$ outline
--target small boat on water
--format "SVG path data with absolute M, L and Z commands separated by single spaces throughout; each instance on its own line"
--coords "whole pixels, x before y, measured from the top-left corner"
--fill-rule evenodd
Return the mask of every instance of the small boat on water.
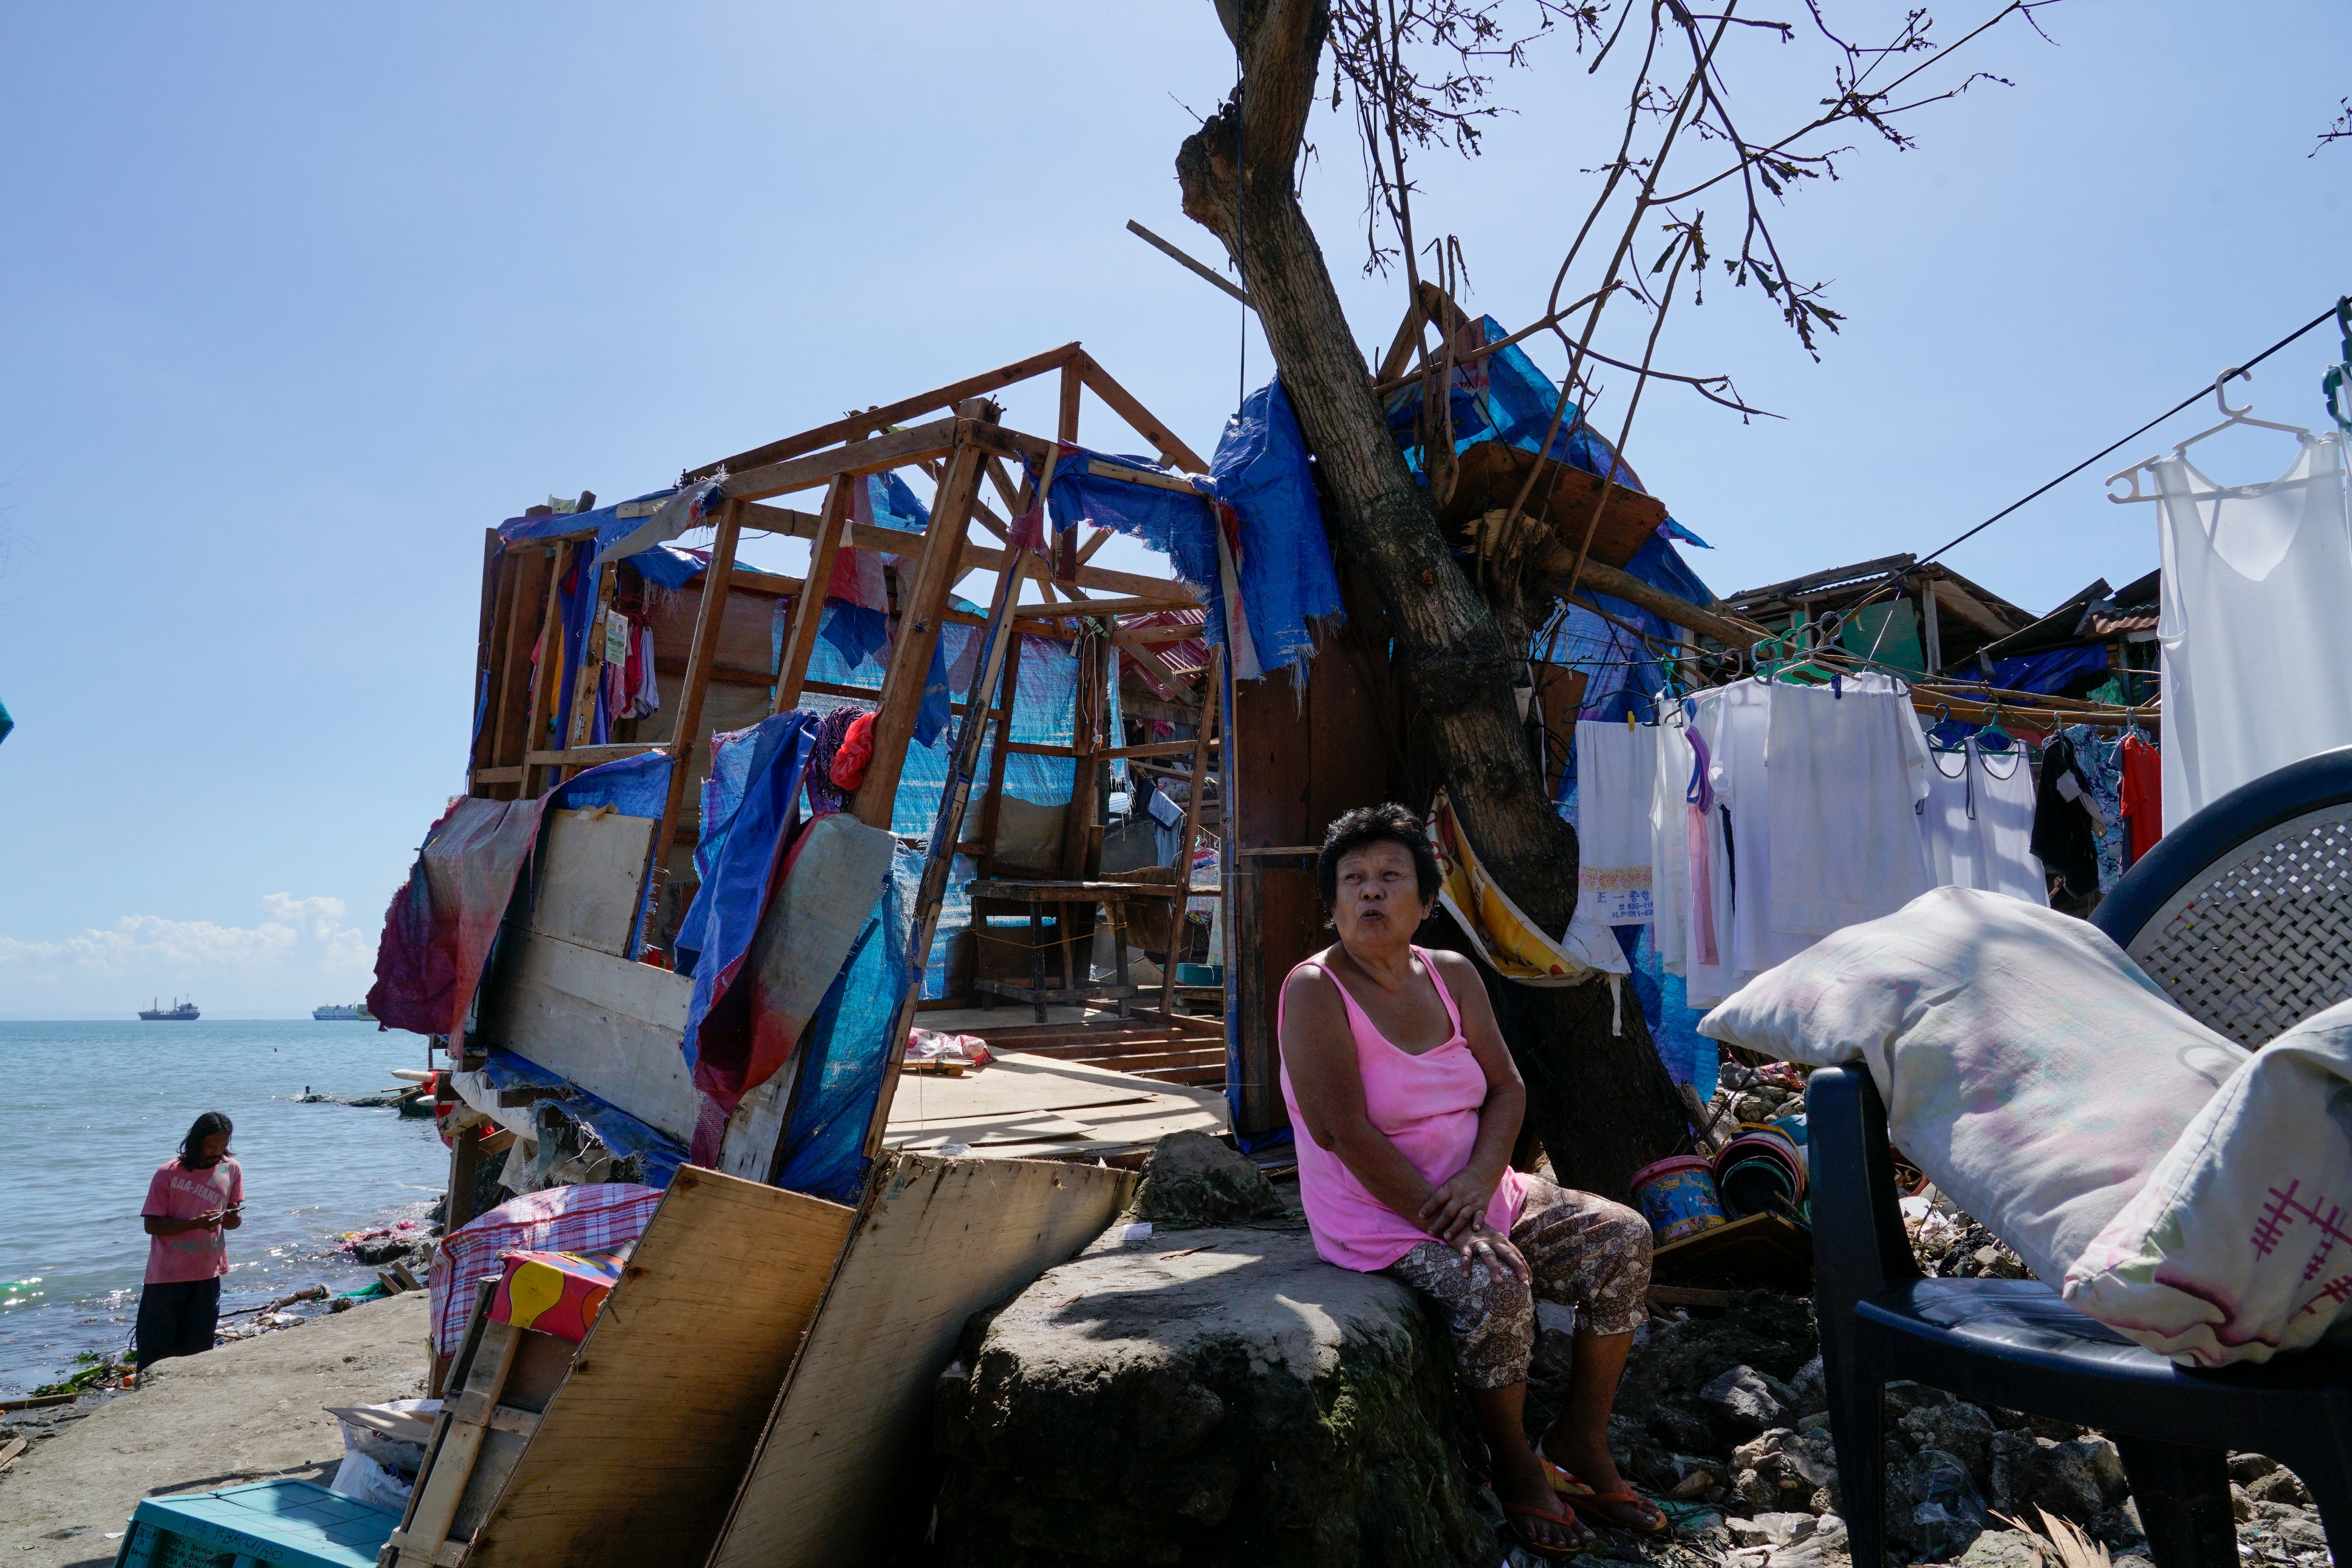
M 313 1019 L 321 1021 L 373 1021 L 374 1016 L 363 1002 L 351 1004 L 321 1006 L 314 1009 Z
M 143 1021 L 194 1021 L 201 1016 L 194 1001 L 180 1001 L 175 998 L 174 1008 L 168 1009 L 161 1009 L 159 1001 L 151 1002 L 151 1009 L 141 1010 L 138 1016 Z

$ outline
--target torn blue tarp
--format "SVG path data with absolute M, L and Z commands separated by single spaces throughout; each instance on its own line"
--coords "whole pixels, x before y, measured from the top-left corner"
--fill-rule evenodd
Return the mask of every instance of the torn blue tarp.
M 1653 925 L 1613 926 L 1614 936 L 1629 964 L 1628 984 L 1635 995 L 1650 1030 L 1653 1044 L 1672 1082 L 1693 1086 L 1702 1102 L 1713 1097 L 1719 1069 L 1719 1049 L 1716 1040 L 1698 1034 L 1696 1026 L 1706 1011 L 1687 1007 L 1685 977 L 1664 972 L 1654 944 Z
M 699 837 L 693 857 L 699 883 L 674 941 L 677 969 L 696 982 L 681 1046 L 690 1068 L 697 1063 L 699 1027 L 732 985 L 763 913 L 780 855 L 795 818 L 802 773 L 813 742 L 817 716 L 797 710 L 771 717 L 752 728 L 713 737 L 710 772 L 703 783 Z
M 1449 403 L 1457 453 L 1483 441 L 1500 440 L 1523 451 L 1538 452 L 1559 403 L 1560 390 L 1517 345 L 1508 346 L 1455 368 Z M 1629 465 L 1614 456 L 1609 442 L 1582 423 L 1576 402 L 1569 401 L 1547 454 L 1554 459 L 1642 491 L 1643 485 Z M 1422 386 L 1418 380 L 1391 393 L 1384 405 L 1390 427 L 1418 476 L 1423 471 L 1420 439 Z M 1480 342 L 1492 345 L 1509 335 L 1493 317 L 1483 317 L 1479 322 Z
M 1211 463 L 1210 487 L 1218 498 L 1232 507 L 1237 525 L 1236 566 L 1250 648 L 1261 671 L 1289 664 L 1297 681 L 1315 650 L 1315 621 L 1335 622 L 1342 616 L 1342 606 L 1304 438 L 1278 379 L 1257 390 L 1226 423 Z M 1252 676 L 1236 652 L 1236 670 L 1244 679 Z
M 551 1071 L 508 1049 L 492 1049 L 482 1072 L 491 1087 L 498 1090 L 546 1089 L 559 1092 L 535 1103 L 543 1165 L 552 1164 L 564 1155 L 588 1155 L 593 1163 L 596 1145 L 614 1161 L 612 1168 L 596 1180 L 630 1182 L 664 1190 L 688 1158 L 688 1149 L 666 1134 Z M 551 1119 L 572 1125 L 567 1139 L 554 1138 Z M 566 1140 L 574 1145 L 570 1151 L 560 1148 Z
M 562 628 L 562 670 L 553 728 L 544 741 L 548 749 L 563 749 L 571 744 L 572 707 L 588 633 L 596 612 L 598 572 L 584 569 L 583 563 L 575 558 L 559 587 L 559 607 Z M 583 744 L 598 745 L 610 741 L 607 706 L 592 694 L 590 723 L 583 737 Z
M 1253 392 L 1224 429 L 1208 476 L 1190 476 L 1194 494 L 1107 476 L 1097 470 L 1113 466 L 1163 479 L 1179 476 L 1150 459 L 1062 447 L 1047 504 L 1057 533 L 1085 524 L 1123 533 L 1168 556 L 1173 570 L 1206 604 L 1205 635 L 1211 643 L 1227 647 L 1237 676 L 1252 680 L 1278 665 L 1301 670 L 1314 650 L 1312 622 L 1341 614 L 1339 595 L 1303 437 L 1278 381 Z M 1229 616 L 1228 601 L 1238 594 L 1240 613 Z
M 2051 695 L 2061 695 L 2068 685 L 2082 677 L 2102 674 L 2109 669 L 2108 651 L 2104 643 L 1992 661 L 1990 683 L 1998 689 Z
M 924 858 L 918 852 L 902 845 L 895 854 L 892 874 L 812 1026 L 799 1071 L 774 1185 L 837 1202 L 856 1204 L 864 1181 L 864 1142 L 886 1071 L 903 1051 L 903 1042 L 889 1038 L 908 981 L 907 939 Z

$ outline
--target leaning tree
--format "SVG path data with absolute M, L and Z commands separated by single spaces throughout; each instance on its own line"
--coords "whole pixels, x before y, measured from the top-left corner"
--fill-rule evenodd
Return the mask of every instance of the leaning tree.
M 1429 486 L 1417 480 L 1400 450 L 1297 193 L 1307 134 L 1318 101 L 1349 123 L 1366 170 L 1366 266 L 1402 276 L 1409 308 L 1437 297 L 1421 277 L 1424 256 L 1450 280 L 1460 246 L 1415 238 L 1411 160 L 1434 149 L 1473 155 L 1496 114 L 1496 72 L 1528 65 L 1546 34 L 1587 56 L 1585 78 L 1625 107 L 1620 141 L 1594 157 L 1597 194 L 1566 246 L 1539 327 L 1558 336 L 1570 358 L 1551 437 L 1594 413 L 1593 367 L 1613 365 L 1633 378 L 1612 433 L 1622 452 L 1645 384 L 1660 379 L 1746 413 L 1727 376 L 1669 372 L 1653 364 L 1660 327 L 1678 296 L 1696 299 L 1711 272 L 1758 288 L 1809 350 L 1838 321 L 1818 286 L 1800 284 L 1781 257 L 1769 216 L 1794 186 L 1833 172 L 1848 134 L 1909 145 L 1899 117 L 1961 91 L 1981 77 L 1920 83 L 1956 47 L 2050 0 L 2011 0 L 1950 46 L 1938 46 L 1927 14 L 1910 10 L 1887 43 L 1865 48 L 1835 33 L 1819 0 L 1805 0 L 1801 23 L 1740 15 L 1738 0 L 1705 14 L 1666 0 L 1214 0 L 1236 55 L 1238 83 L 1181 148 L 1176 163 L 1185 213 L 1223 243 L 1259 318 L 1318 469 L 1339 540 L 1381 601 L 1401 684 L 1463 826 L 1493 874 L 1532 918 L 1557 934 L 1575 911 L 1579 862 L 1575 833 L 1556 813 L 1527 747 L 1513 686 L 1529 654 L 1526 602 L 1465 570 L 1440 528 L 1431 493 L 1451 484 L 1446 387 L 1463 337 L 1438 306 L 1439 346 L 1417 349 Z M 1633 1007 L 1616 1034 L 1605 989 L 1592 985 L 1500 994 L 1507 1035 L 1529 1087 L 1530 1120 L 1564 1182 L 1622 1196 L 1632 1170 L 1683 1138 L 1686 1115 Z M 1762 141 L 1748 131 L 1727 87 L 1734 52 L 1755 39 L 1790 47 L 1824 89 L 1814 111 Z M 1597 349 L 1605 312 L 1622 298 L 1616 317 L 1649 318 L 1638 360 Z M 1712 244 L 1704 204 L 1713 198 L 1737 214 L 1731 242 Z M 1328 92 L 1318 79 L 1327 52 L 1332 66 Z

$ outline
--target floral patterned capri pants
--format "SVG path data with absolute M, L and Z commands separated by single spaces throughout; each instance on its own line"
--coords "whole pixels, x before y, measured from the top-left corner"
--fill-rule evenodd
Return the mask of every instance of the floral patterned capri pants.
M 1535 1297 L 1576 1308 L 1579 1330 L 1603 1336 L 1630 1333 L 1645 1320 L 1652 1249 L 1652 1228 L 1641 1215 L 1623 1205 L 1529 1176 L 1522 1211 L 1508 1238 L 1530 1266 L 1532 1288 L 1501 1266 L 1480 1260 L 1465 1268 L 1456 1250 L 1435 1239 L 1421 1242 L 1384 1271 L 1434 1300 L 1445 1317 L 1464 1380 L 1473 1388 L 1497 1388 L 1526 1380 L 1535 1338 Z

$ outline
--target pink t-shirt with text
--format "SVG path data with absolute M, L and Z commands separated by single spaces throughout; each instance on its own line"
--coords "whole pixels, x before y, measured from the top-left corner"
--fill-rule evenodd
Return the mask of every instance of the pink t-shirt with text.
M 207 1170 L 188 1169 L 175 1157 L 157 1169 L 142 1212 L 146 1217 L 191 1219 L 242 1201 L 241 1166 L 231 1156 Z M 151 1236 L 146 1284 L 202 1281 L 227 1272 L 224 1231 L 201 1228 L 169 1236 Z

